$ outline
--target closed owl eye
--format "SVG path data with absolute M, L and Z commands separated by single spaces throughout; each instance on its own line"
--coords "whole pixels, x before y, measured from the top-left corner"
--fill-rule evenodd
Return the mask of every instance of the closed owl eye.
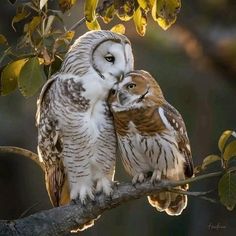
M 132 89 L 136 87 L 136 84 L 135 83 L 131 83 L 127 85 L 126 88 L 128 89 Z
M 108 62 L 114 63 L 115 61 L 115 57 L 111 54 L 110 53 L 108 54 L 104 57 Z

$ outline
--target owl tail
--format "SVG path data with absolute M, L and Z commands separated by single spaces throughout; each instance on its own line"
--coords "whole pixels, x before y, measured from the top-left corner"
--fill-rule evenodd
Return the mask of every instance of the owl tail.
M 180 215 L 187 205 L 187 196 L 182 194 L 167 192 L 161 192 L 159 193 L 154 195 L 148 196 L 148 199 L 149 203 L 159 211 L 161 212 L 164 211 L 169 215 L 174 216 Z M 188 188 L 188 186 L 182 186 L 180 187 L 176 187 L 176 189 L 185 190 L 185 192 Z

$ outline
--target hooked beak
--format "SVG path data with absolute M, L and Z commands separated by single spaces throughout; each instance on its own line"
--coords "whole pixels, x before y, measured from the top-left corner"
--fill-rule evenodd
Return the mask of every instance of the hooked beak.
M 124 92 L 118 91 L 117 97 L 118 101 L 121 105 L 123 105 L 127 102 L 128 98 L 128 97 Z
M 124 73 L 121 73 L 120 76 L 117 77 L 117 81 L 118 83 L 122 81 L 124 78 Z

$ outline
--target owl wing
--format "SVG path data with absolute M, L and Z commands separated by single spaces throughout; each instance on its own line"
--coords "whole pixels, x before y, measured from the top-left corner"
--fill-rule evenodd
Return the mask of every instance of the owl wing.
M 190 177 L 193 175 L 193 165 L 191 151 L 189 143 L 189 141 L 185 125 L 182 117 L 178 111 L 172 106 L 168 103 L 166 102 L 162 107 L 164 115 L 169 123 L 173 128 L 176 132 L 177 138 L 178 147 L 180 151 L 183 155 L 185 159 L 185 176 Z
M 60 129 L 59 129 L 56 121 L 52 117 L 50 113 L 50 103 L 49 90 L 55 80 L 55 77 L 47 81 L 42 90 L 37 102 L 36 125 L 38 128 L 38 152 L 40 160 L 44 163 L 45 167 L 45 178 L 47 191 L 53 206 L 58 206 L 68 202 L 69 200 L 68 185 L 66 179 L 65 169 L 63 163 L 62 148 L 63 150 L 63 141 Z

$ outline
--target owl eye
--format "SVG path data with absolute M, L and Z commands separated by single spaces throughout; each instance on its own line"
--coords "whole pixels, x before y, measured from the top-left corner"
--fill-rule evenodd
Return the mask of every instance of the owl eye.
M 127 85 L 127 89 L 132 89 L 136 87 L 136 84 L 135 83 L 131 83 Z
M 115 95 L 116 94 L 116 90 L 115 89 L 111 89 L 110 92 L 111 95 Z
M 109 62 L 114 63 L 115 61 L 115 57 L 113 55 L 109 54 L 107 54 L 104 58 Z

